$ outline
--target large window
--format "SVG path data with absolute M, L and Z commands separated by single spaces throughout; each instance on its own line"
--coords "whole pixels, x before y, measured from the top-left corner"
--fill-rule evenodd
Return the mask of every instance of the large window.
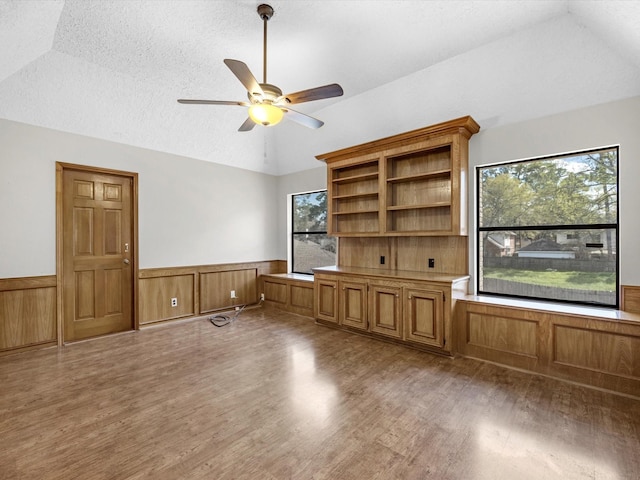
M 336 261 L 336 238 L 327 236 L 327 190 L 317 192 L 296 194 L 292 195 L 292 213 L 291 254 L 292 272 L 312 274 L 312 268 L 317 267 L 335 265 Z
M 478 292 L 481 293 L 618 307 L 618 147 L 603 149 L 482 167 L 477 167 L 478 216 L 477 220 L 478 256 Z

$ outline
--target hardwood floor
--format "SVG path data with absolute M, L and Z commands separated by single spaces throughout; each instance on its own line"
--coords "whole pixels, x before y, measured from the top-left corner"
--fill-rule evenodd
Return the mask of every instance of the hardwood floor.
M 451 360 L 316 325 L 310 319 L 268 308 L 244 311 L 234 323 L 220 329 L 203 319 L 73 344 L 64 348 L 28 352 L 0 358 L 0 479 L 359 479 L 640 479 L 640 401 L 461 358 Z

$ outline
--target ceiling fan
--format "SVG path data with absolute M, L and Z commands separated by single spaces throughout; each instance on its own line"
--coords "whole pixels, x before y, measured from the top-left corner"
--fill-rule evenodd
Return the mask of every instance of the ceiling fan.
M 267 23 L 274 13 L 273 7 L 262 3 L 257 8 L 257 13 L 263 21 L 263 82 L 259 83 L 246 64 L 240 61 L 231 59 L 225 59 L 224 63 L 247 89 L 248 101 L 224 101 L 212 100 L 180 99 L 176 100 L 182 104 L 233 105 L 248 107 L 249 116 L 237 131 L 251 131 L 255 125 L 271 126 L 277 124 L 285 117 L 307 127 L 316 129 L 322 126 L 324 122 L 300 112 L 290 109 L 289 105 L 335 97 L 343 95 L 343 90 L 341 86 L 335 83 L 288 94 L 283 95 L 282 90 L 275 85 L 267 83 Z

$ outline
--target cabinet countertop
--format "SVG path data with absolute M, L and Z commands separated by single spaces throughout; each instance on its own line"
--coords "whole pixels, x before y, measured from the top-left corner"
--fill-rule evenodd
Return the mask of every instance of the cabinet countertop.
M 401 270 L 349 267 L 332 266 L 328 267 L 319 267 L 313 269 L 314 273 L 321 274 L 355 275 L 381 278 L 391 280 L 412 280 L 429 282 L 450 284 L 469 279 L 469 275 L 458 275 L 431 273 L 425 272 Z

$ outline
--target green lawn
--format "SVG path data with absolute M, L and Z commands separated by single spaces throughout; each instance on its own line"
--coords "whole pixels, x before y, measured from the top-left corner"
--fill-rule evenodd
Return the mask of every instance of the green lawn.
M 497 268 L 484 268 L 484 277 L 531 284 L 560 288 L 603 291 L 616 291 L 615 273 L 598 273 L 576 272 L 550 271 L 538 271 Z

